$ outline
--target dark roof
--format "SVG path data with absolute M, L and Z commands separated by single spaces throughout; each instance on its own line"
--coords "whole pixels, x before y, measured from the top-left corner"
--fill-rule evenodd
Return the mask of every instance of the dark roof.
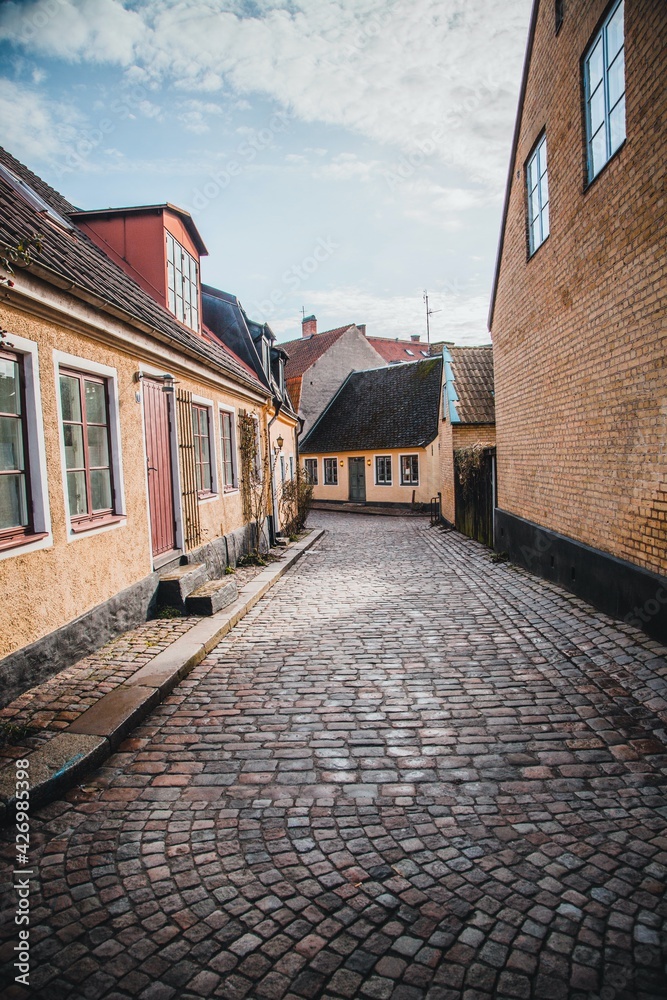
M 446 364 L 449 363 L 449 371 L 445 373 L 448 380 L 451 373 L 456 399 L 450 403 L 450 415 L 452 402 L 458 417 L 459 424 L 491 424 L 495 422 L 494 378 L 493 365 L 493 347 L 458 347 L 450 346 L 444 353 Z
M 130 322 L 137 321 L 157 339 L 185 352 L 257 391 L 266 392 L 265 388 L 226 350 L 187 328 L 137 284 L 86 235 L 75 227 L 71 230 L 63 228 L 32 207 L 0 176 L 0 241 L 14 245 L 21 240 L 41 233 L 43 237 L 41 249 L 30 269 L 35 276 L 57 286 L 115 316 Z M 76 212 L 72 205 L 0 146 L 0 162 L 20 180 L 29 185 L 66 220 Z
M 159 204 L 91 210 L 78 210 L 68 213 L 77 221 L 86 221 L 93 218 L 107 218 L 119 215 L 124 216 L 134 214 L 169 211 L 181 218 L 200 256 L 208 256 L 208 251 L 190 213 L 170 203 L 163 203 Z
M 492 287 L 488 319 L 488 328 L 492 327 L 496 295 L 500 270 L 511 190 L 514 174 L 514 165 L 518 146 L 522 116 L 537 19 L 539 4 L 539 0 L 533 0 L 533 4 L 524 63 L 516 118 L 509 164 L 499 239 Z
M 420 341 L 415 342 L 397 338 L 387 338 L 368 336 L 367 341 L 387 363 L 410 362 L 429 355 L 429 345 Z
M 286 378 L 291 379 L 302 376 L 307 369 L 316 361 L 348 330 L 354 327 L 354 323 L 348 325 L 288 342 L 278 345 L 288 354 L 288 360 L 286 366 Z
M 347 451 L 424 447 L 438 436 L 442 361 L 440 357 L 416 362 L 351 373 L 306 436 L 300 448 L 302 453 L 327 453 Z

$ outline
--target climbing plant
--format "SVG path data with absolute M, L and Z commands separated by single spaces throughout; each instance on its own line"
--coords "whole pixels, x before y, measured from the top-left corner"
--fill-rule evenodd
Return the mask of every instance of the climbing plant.
M 254 554 L 258 560 L 261 556 L 261 541 L 268 508 L 270 484 L 272 472 L 270 464 L 270 453 L 266 431 L 263 432 L 263 446 L 259 420 L 256 413 L 241 412 L 238 421 L 240 464 L 240 488 L 244 521 L 253 526 L 253 536 Z
M 313 485 L 309 480 L 305 470 L 297 465 L 294 478 L 283 482 L 280 497 L 280 506 L 281 522 L 286 533 L 291 537 L 303 529 L 311 506 L 313 493 Z
M 455 450 L 455 465 L 458 478 L 462 487 L 466 490 L 469 486 L 473 477 L 482 468 L 485 446 L 479 443 L 473 445 Z
M 40 235 L 24 237 L 15 244 L 0 241 L 0 266 L 10 275 L 15 273 L 15 266 L 28 267 L 33 261 L 35 254 L 40 253 L 43 237 Z M 7 285 L 13 284 L 9 278 L 0 278 L 0 282 Z

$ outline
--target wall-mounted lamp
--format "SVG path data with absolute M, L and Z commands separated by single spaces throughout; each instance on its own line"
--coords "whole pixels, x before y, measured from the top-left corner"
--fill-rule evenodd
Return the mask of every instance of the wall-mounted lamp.
M 371 464 L 372 464 L 370 459 L 367 459 L 367 466 L 369 466 L 370 468 Z
M 342 459 L 340 462 L 340 467 L 343 468 L 344 466 L 344 462 Z
M 134 381 L 138 383 L 143 379 L 146 378 L 162 383 L 161 391 L 166 394 L 173 394 L 176 381 L 173 375 L 166 373 L 159 375 L 153 375 L 139 371 L 134 374 Z
M 282 450 L 284 442 L 282 435 L 279 435 L 277 439 L 276 438 L 276 443 L 279 450 Z

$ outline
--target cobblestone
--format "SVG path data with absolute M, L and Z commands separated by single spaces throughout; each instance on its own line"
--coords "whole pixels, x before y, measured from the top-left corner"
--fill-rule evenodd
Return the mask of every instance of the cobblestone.
M 666 677 L 664 651 L 630 627 L 612 621 L 558 590 L 508 566 L 491 564 L 488 552 L 458 535 L 433 529 L 423 520 L 315 513 L 311 518 L 329 532 L 170 695 L 86 784 L 31 816 L 31 862 L 40 875 L 32 881 L 32 989 L 10 984 L 15 927 L 3 921 L 6 997 L 190 998 L 448 1000 L 485 998 L 659 1000 L 667 991 L 662 962 L 667 846 L 663 781 L 667 732 L 654 700 Z M 12 866 L 11 829 L 4 832 L 3 857 Z

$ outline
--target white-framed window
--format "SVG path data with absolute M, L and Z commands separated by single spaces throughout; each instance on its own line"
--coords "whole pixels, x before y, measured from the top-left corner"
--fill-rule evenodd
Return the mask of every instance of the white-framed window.
M 213 467 L 212 456 L 214 452 L 212 445 L 211 434 L 212 430 L 211 409 L 208 405 L 193 402 L 192 409 L 193 432 L 195 452 L 195 463 L 197 491 L 200 498 L 212 495 L 214 491 L 213 486 Z
M 167 298 L 169 310 L 174 314 L 176 318 L 195 331 L 199 331 L 199 295 L 198 264 L 194 257 L 168 232 L 166 232 L 167 264 Z
M 624 17 L 624 0 L 618 0 L 610 9 L 601 27 L 587 50 L 583 64 L 586 111 L 586 126 L 588 181 L 592 181 L 621 145 L 626 138 L 625 115 Z
M 306 458 L 304 461 L 305 474 L 308 482 L 313 485 L 318 485 L 318 460 L 315 458 Z
M 66 508 L 70 539 L 93 529 L 107 529 L 115 526 L 125 517 L 117 377 L 116 369 L 83 358 L 53 351 L 57 385 L 58 415 Z
M 324 458 L 323 462 L 324 468 L 324 485 L 338 485 L 338 458 Z
M 401 485 L 419 485 L 419 457 L 416 453 L 411 455 L 400 455 Z
M 52 545 L 38 361 L 36 344 L 21 337 L 16 337 L 10 334 L 4 342 L 0 342 L 0 560 Z
M 392 485 L 392 463 L 391 456 L 386 455 L 384 456 L 376 456 L 375 461 L 376 485 Z
M 286 478 L 285 471 L 285 458 L 281 453 L 280 459 L 281 482 L 284 483 Z
M 234 410 L 220 407 L 221 450 L 222 454 L 222 475 L 223 491 L 228 492 L 238 488 L 238 468 L 236 438 L 236 426 Z
M 526 175 L 528 210 L 529 248 L 530 255 L 534 254 L 549 235 L 549 193 L 548 188 L 546 135 L 543 135 L 537 144 L 526 165 Z

